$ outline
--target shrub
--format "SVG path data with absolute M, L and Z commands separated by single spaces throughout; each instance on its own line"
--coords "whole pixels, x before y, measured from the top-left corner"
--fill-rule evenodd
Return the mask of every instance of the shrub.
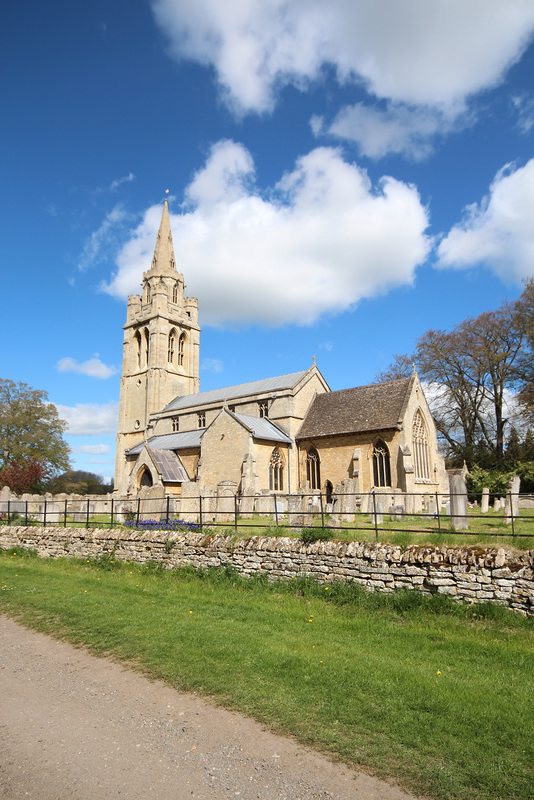
M 329 540 L 333 539 L 333 533 L 331 530 L 323 528 L 304 528 L 301 532 L 300 539 L 303 543 L 308 544 L 318 541 Z

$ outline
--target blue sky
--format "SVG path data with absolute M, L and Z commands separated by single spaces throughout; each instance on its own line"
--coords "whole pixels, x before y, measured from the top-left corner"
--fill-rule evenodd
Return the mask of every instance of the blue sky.
M 149 267 L 165 191 L 169 189 L 175 252 L 189 294 L 198 297 L 201 326 L 201 390 L 307 369 L 314 357 L 333 390 L 367 383 L 429 328 L 446 328 L 519 295 L 523 280 L 534 274 L 534 8 L 532 0 L 345 0 L 194 0 L 47 0 L 19 0 L 3 9 L 0 43 L 2 234 L 0 240 L 4 337 L 1 376 L 45 390 L 67 420 L 74 467 L 112 476 L 126 295 L 138 291 L 143 271 Z

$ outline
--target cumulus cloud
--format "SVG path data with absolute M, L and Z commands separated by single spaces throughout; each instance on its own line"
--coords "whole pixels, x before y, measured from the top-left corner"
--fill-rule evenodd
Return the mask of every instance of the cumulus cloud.
M 99 405 L 95 404 L 76 404 L 75 407 L 56 404 L 59 416 L 68 423 L 68 434 L 73 435 L 115 434 L 118 427 L 118 415 L 119 403 L 111 403 Z
M 451 107 L 463 103 L 466 97 L 499 82 L 510 65 L 520 57 L 534 29 L 534 4 L 529 0 L 450 0 L 444 2 L 381 0 L 269 0 L 242 0 L 238 3 L 222 3 L 218 0 L 151 0 L 155 19 L 168 39 L 170 52 L 176 59 L 189 59 L 213 67 L 227 103 L 237 112 L 264 112 L 273 108 L 278 87 L 290 84 L 303 88 L 319 78 L 325 65 L 333 65 L 340 82 L 356 82 L 378 97 L 411 104 Z
M 81 363 L 70 357 L 65 357 L 59 360 L 56 365 L 56 369 L 60 372 L 72 372 L 100 379 L 106 379 L 118 373 L 117 367 L 105 365 L 96 354 L 90 359 Z
M 479 202 L 465 208 L 464 221 L 454 226 L 438 247 L 438 267 L 466 268 L 484 263 L 504 280 L 519 281 L 534 275 L 534 230 L 532 212 L 534 205 L 534 158 L 524 166 L 517 168 L 512 165 L 507 165 L 499 171 L 490 187 L 489 194 Z
M 429 156 L 433 150 L 433 142 L 438 135 L 442 136 L 454 129 L 458 130 L 460 124 L 457 117 L 434 108 L 409 106 L 397 103 L 387 103 L 384 108 L 357 103 L 342 108 L 331 123 L 327 123 L 322 117 L 314 116 L 311 120 L 311 127 L 316 136 L 328 134 L 341 139 L 350 140 L 356 143 L 361 154 L 373 159 L 378 159 L 390 154 L 400 154 L 413 160 L 419 161 Z
M 101 455 L 106 454 L 111 452 L 110 446 L 103 444 L 96 445 L 85 445 L 71 448 L 74 453 L 80 453 L 94 455 Z M 105 461 L 101 463 L 109 463 Z
M 244 146 L 226 140 L 215 145 L 204 167 L 198 172 L 186 192 L 184 213 L 171 217 L 179 268 L 185 274 L 189 291 L 199 298 L 202 322 L 213 325 L 258 322 L 273 326 L 288 323 L 311 323 L 325 313 L 338 313 L 351 307 L 361 299 L 413 281 L 416 267 L 426 259 L 431 243 L 425 233 L 429 219 L 415 187 L 386 176 L 373 186 L 366 172 L 353 163 L 345 162 L 337 149 L 319 147 L 298 160 L 293 170 L 285 174 L 266 196 L 261 196 L 254 183 L 254 164 Z M 151 207 L 118 256 L 118 271 L 104 290 L 122 298 L 138 289 L 142 274 L 150 263 L 161 214 L 161 207 Z

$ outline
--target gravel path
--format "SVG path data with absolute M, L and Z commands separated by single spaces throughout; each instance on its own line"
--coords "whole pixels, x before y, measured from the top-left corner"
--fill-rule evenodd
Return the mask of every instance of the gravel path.
M 416 800 L 397 788 L 344 767 L 296 744 L 293 740 L 273 734 L 251 720 L 210 705 L 195 695 L 184 695 L 158 682 L 153 682 L 106 659 L 97 658 L 67 644 L 28 630 L 0 615 L 0 800 L 107 800 L 111 798 L 174 800 L 228 800 L 311 800 L 331 798 L 338 800 Z

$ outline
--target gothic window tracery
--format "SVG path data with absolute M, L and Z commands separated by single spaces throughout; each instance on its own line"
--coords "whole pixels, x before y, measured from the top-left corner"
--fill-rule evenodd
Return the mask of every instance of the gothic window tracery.
M 271 491 L 283 491 L 284 467 L 284 462 L 282 454 L 277 446 L 272 452 L 269 467 L 269 487 Z
M 198 424 L 198 428 L 202 428 L 206 427 L 206 416 L 205 412 L 201 411 L 203 412 L 198 412 L 197 417 Z
M 179 417 L 176 417 L 172 419 L 172 432 L 179 432 Z
M 374 486 L 379 487 L 384 487 L 391 486 L 390 454 L 387 446 L 383 440 L 379 440 L 374 444 L 373 451 L 373 472 Z
M 429 481 L 431 476 L 430 463 L 430 459 L 426 429 L 423 417 L 419 409 L 414 418 L 412 436 L 415 479 L 421 481 Z
M 262 418 L 267 418 L 269 409 L 268 408 L 268 401 L 261 401 L 258 403 L 259 417 Z
M 315 447 L 311 447 L 308 451 L 306 461 L 306 477 L 311 489 L 313 490 L 320 489 L 320 464 L 318 452 Z
M 173 286 L 172 293 L 172 302 L 177 305 L 178 299 L 178 285 L 176 282 Z

